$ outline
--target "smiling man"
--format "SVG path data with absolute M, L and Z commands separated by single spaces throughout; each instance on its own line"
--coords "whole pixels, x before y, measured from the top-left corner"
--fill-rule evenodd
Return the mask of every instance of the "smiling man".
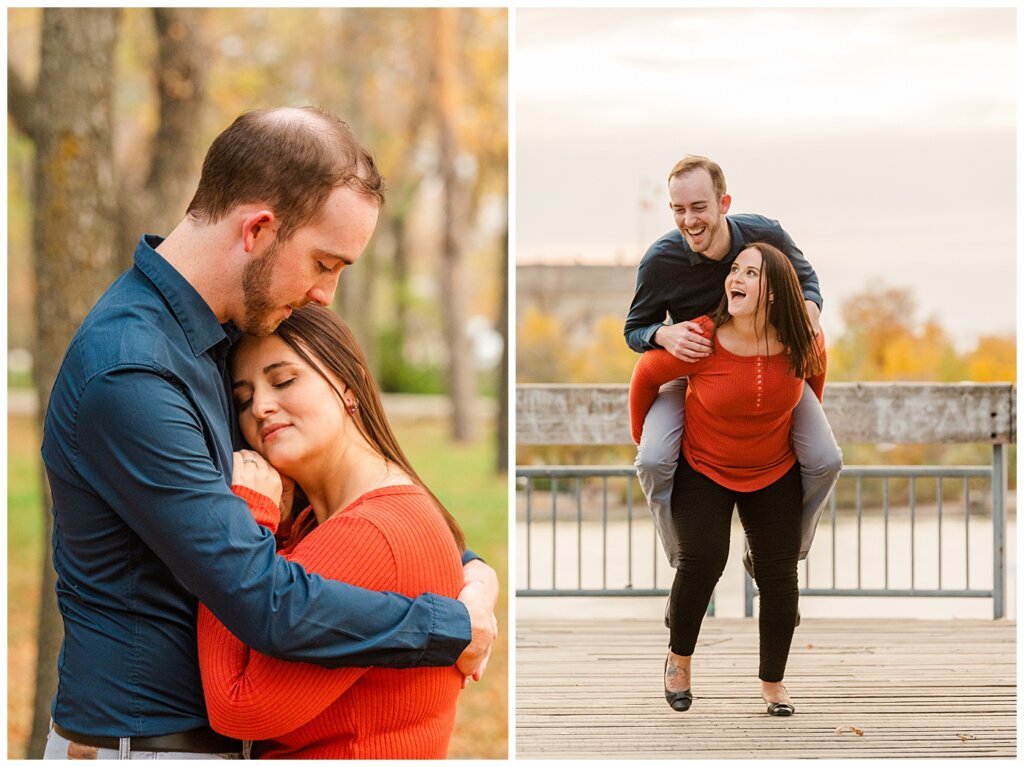
M 66 627 L 46 758 L 200 758 L 241 752 L 241 744 L 210 731 L 197 666 L 196 614 L 200 599 L 243 643 L 274 657 L 329 666 L 458 666 L 465 675 L 480 674 L 495 634 L 496 575 L 470 553 L 464 560 L 466 587 L 458 601 L 426 593 L 415 600 L 393 594 L 370 592 L 310 574 L 276 554 L 274 537 L 255 523 L 243 500 L 231 492 L 233 451 L 242 446 L 225 370 L 228 349 L 243 331 L 266 336 L 296 308 L 311 302 L 330 305 L 342 270 L 357 261 L 373 233 L 383 198 L 383 181 L 370 154 L 337 117 L 315 109 L 273 109 L 242 114 L 212 143 L 188 214 L 165 239 L 145 234 L 136 248 L 133 268 L 118 278 L 94 306 L 70 344 L 53 389 L 46 418 L 42 451 L 54 503 L 53 553 L 59 607 Z
M 761 241 L 777 246 L 791 261 L 800 281 L 811 324 L 817 334 L 822 301 L 816 273 L 778 222 L 756 214 L 728 214 L 731 203 L 721 166 L 705 157 L 688 155 L 673 166 L 668 178 L 669 204 L 677 227 L 652 244 L 640 262 L 635 293 L 624 327 L 627 344 L 637 353 L 660 348 L 689 363 L 710 355 L 712 343 L 693 320 L 716 309 L 724 294 L 724 283 L 732 264 L 746 243 Z M 638 478 L 651 507 L 667 557 L 674 568 L 679 567 L 677 541 L 670 508 L 672 486 L 682 439 L 686 380 L 680 379 L 664 386 L 646 418 L 636 461 Z M 800 465 L 804 499 L 801 559 L 808 555 L 818 517 L 841 471 L 841 455 L 821 406 L 808 385 L 793 417 L 792 443 Z M 744 556 L 744 567 L 753 572 L 748 551 Z

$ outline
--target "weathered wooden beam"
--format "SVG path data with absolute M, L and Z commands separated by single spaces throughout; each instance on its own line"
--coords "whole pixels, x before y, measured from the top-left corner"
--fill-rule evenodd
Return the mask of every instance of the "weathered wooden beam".
M 824 406 L 837 441 L 848 443 L 972 443 L 1011 444 L 1016 442 L 1015 386 L 1007 383 L 988 384 L 976 383 L 836 383 L 826 386 Z M 584 385 L 519 384 L 516 393 L 516 441 L 522 445 L 614 445 L 631 443 L 627 406 L 627 385 Z

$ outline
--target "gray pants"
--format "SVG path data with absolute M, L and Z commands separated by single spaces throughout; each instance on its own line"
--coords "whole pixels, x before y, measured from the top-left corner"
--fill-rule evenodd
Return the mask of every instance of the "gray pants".
M 647 415 L 635 464 L 639 481 L 648 501 L 666 554 L 672 567 L 678 568 L 678 545 L 671 512 L 672 485 L 682 442 L 686 379 L 678 379 L 662 386 L 659 394 Z M 803 395 L 793 414 L 791 442 L 801 468 L 803 500 L 800 559 L 805 559 L 810 549 L 818 521 L 827 499 L 835 485 L 842 467 L 842 456 L 821 406 L 810 387 L 805 383 Z
M 97 748 L 71 742 L 53 730 L 51 723 L 43 759 L 99 759 L 103 760 L 130 759 L 169 760 L 243 759 L 242 753 L 217 754 L 184 752 L 158 752 L 132 750 L 130 738 L 122 738 L 120 749 Z

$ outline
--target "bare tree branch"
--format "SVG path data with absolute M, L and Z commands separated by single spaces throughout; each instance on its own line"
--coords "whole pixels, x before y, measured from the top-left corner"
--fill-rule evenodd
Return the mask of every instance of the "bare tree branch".
M 118 252 L 121 266 L 128 269 L 138 238 L 145 232 L 167 234 L 181 218 L 188 195 L 196 180 L 196 148 L 201 127 L 201 113 L 205 95 L 205 49 L 200 40 L 199 31 L 203 10 L 194 8 L 154 8 L 152 12 L 158 45 L 158 57 L 154 65 L 153 77 L 159 103 L 159 121 L 144 161 L 149 167 L 144 182 L 139 174 L 129 172 L 130 168 L 121 168 L 118 176 L 119 239 Z

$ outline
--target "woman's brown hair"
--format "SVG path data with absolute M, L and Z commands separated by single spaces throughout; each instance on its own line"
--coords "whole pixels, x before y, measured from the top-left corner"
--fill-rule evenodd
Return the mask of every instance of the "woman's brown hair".
M 352 416 L 353 422 L 366 440 L 385 460 L 398 466 L 432 497 L 445 520 L 460 550 L 465 551 L 464 536 L 456 520 L 423 482 L 408 461 L 393 432 L 384 411 L 378 388 L 370 372 L 364 355 L 355 337 L 345 322 L 329 309 L 314 305 L 309 305 L 295 311 L 279 325 L 275 333 L 329 384 L 342 401 L 342 395 L 326 373 L 324 368 L 339 378 L 354 394 L 359 409 Z
M 760 279 L 760 301 L 757 311 L 763 314 L 764 322 L 775 328 L 779 339 L 789 354 L 794 375 L 800 378 L 807 378 L 824 371 L 825 361 L 814 334 L 807 312 L 798 277 L 792 264 L 782 251 L 767 242 L 746 243 L 740 251 L 754 248 L 761 254 L 762 260 Z M 717 327 L 729 321 L 727 293 L 721 301 L 712 318 Z

